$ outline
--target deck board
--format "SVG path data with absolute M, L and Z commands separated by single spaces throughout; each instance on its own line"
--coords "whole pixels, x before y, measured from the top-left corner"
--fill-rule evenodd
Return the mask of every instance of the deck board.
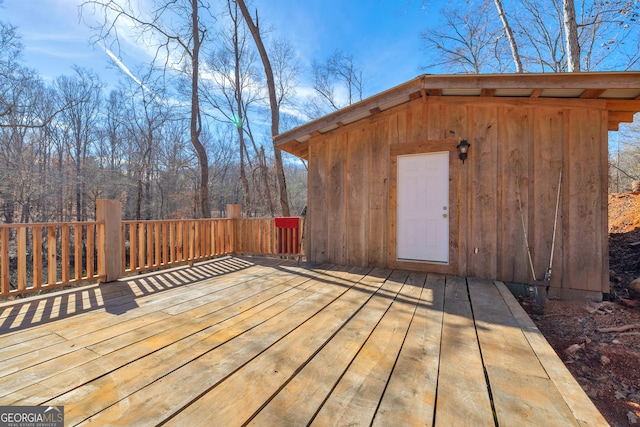
M 393 270 L 327 265 L 308 266 L 277 259 L 228 257 L 174 270 L 138 276 L 118 282 L 0 304 L 0 405 L 64 405 L 66 425 L 257 425 L 452 425 L 607 425 L 602 417 L 502 282 Z
M 493 282 L 487 280 L 469 279 L 469 291 L 474 309 L 477 333 L 482 349 L 483 360 L 491 388 L 498 424 L 503 425 L 513 425 L 578 426 L 577 422 L 558 390 L 554 386 L 506 304 L 502 299 Z
M 465 278 L 461 277 L 450 277 L 446 284 L 439 373 L 438 377 L 435 422 L 436 426 L 480 425 L 487 426 L 494 425 L 494 421 L 488 388 L 486 384 L 479 344 L 477 340 Z
M 190 320 L 188 316 L 183 316 L 175 322 L 170 323 L 170 328 L 155 336 L 153 340 L 143 340 L 125 347 L 102 358 L 100 365 L 88 363 L 75 369 L 73 377 L 63 372 L 55 378 L 45 380 L 39 383 L 30 385 L 27 391 L 12 395 L 13 400 L 10 404 L 42 404 L 46 400 L 34 400 L 32 396 L 39 396 L 38 389 L 43 388 L 60 390 L 60 395 L 66 390 L 74 389 L 95 378 L 96 379 L 120 367 L 141 359 L 147 355 L 165 348 L 177 343 L 189 345 L 204 339 L 212 332 L 207 329 L 216 326 L 221 330 L 227 325 L 240 322 L 266 307 L 303 290 L 305 284 L 311 284 L 307 277 L 300 278 L 294 276 L 290 283 L 291 289 L 286 289 L 279 293 L 260 293 L 254 297 L 220 309 L 205 320 Z M 79 374 L 78 370 L 84 370 L 84 375 Z M 23 394 L 26 400 L 18 400 Z M 75 382 L 69 384 L 70 380 Z
M 373 422 L 374 426 L 385 426 L 397 424 L 411 426 L 421 426 L 432 423 L 435 408 L 437 383 L 439 367 L 445 283 L 445 276 L 430 273 L 426 278 L 424 274 L 412 273 L 407 283 L 414 286 L 422 286 L 420 297 L 407 334 Z
M 585 393 L 573 376 L 556 354 L 553 349 L 523 309 L 511 295 L 505 284 L 496 280 L 495 284 L 497 289 L 504 298 L 505 303 L 509 308 L 532 348 L 550 378 L 580 425 L 584 427 L 607 425 L 606 420 L 589 399 L 585 399 Z
M 273 397 L 251 421 L 250 425 L 306 425 L 313 420 L 318 410 L 329 395 L 360 350 L 388 309 L 392 302 L 389 296 L 376 293 L 353 316 L 318 352 L 302 369 L 299 373 L 288 382 L 278 394 Z M 382 288 L 382 292 L 388 292 L 388 285 L 395 285 L 387 281 Z M 297 407 L 294 412 L 289 409 L 293 406 Z M 366 278 L 368 283 L 372 283 L 370 278 Z
M 143 405 L 145 422 L 154 425 L 163 420 L 168 413 L 175 413 L 192 403 L 194 397 L 201 396 L 218 385 L 236 371 L 266 350 L 303 321 L 319 312 L 349 289 L 350 281 L 339 279 L 350 274 L 350 280 L 364 275 L 345 272 L 332 278 L 333 282 L 343 286 L 326 286 L 327 279 L 320 276 L 311 280 L 313 284 L 298 294 L 292 295 L 237 323 L 215 329 L 210 336 L 192 345 L 176 342 L 179 354 L 175 355 L 174 348 L 164 352 L 161 359 L 157 360 L 157 353 L 112 373 L 105 380 L 87 385 L 79 394 L 77 389 L 63 399 L 46 403 L 50 405 L 59 405 L 70 397 L 73 402 L 82 394 L 82 402 L 93 406 L 100 404 L 102 412 L 90 420 L 98 425 L 103 425 L 115 418 L 129 426 L 140 416 L 128 408 Z M 72 410 L 68 416 L 72 422 L 85 420 L 92 411 L 80 413 Z M 103 392 L 104 387 L 112 387 L 117 390 L 118 395 Z M 166 399 L 165 390 L 172 390 L 172 399 Z M 138 376 L 139 372 L 145 372 L 144 377 Z
M 229 379 L 205 395 L 171 421 L 168 425 L 208 425 L 210 421 L 207 410 L 213 410 L 216 414 L 216 423 L 227 426 L 233 425 L 239 419 L 250 419 L 296 372 L 300 367 L 305 365 L 315 354 L 349 319 L 372 295 L 380 283 L 371 288 L 372 282 L 365 286 L 359 281 L 335 300 L 325 309 L 314 315 L 269 348 L 269 352 L 264 352 L 233 374 Z M 237 399 L 236 396 L 252 396 L 252 399 Z
M 403 340 L 416 304 L 411 302 L 413 293 L 417 293 L 415 287 L 403 285 L 409 273 L 397 271 L 384 283 L 391 285 L 383 291 L 381 297 L 389 300 L 390 304 L 384 314 L 330 394 L 310 425 L 369 425 L 379 402 Z M 396 297 L 410 301 L 401 303 Z

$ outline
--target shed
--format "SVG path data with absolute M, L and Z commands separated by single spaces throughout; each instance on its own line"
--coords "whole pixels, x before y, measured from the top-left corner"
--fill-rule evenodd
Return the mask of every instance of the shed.
M 640 108 L 640 72 L 610 73 L 514 74 L 498 75 L 425 75 L 274 137 L 277 147 L 308 161 L 308 195 L 306 249 L 308 261 L 407 269 L 531 284 L 543 278 L 549 266 L 556 227 L 550 285 L 553 294 L 601 296 L 609 292 L 607 188 L 608 184 L 608 130 L 617 130 L 619 122 L 631 122 Z M 458 146 L 462 140 L 469 142 L 468 158 L 461 161 Z

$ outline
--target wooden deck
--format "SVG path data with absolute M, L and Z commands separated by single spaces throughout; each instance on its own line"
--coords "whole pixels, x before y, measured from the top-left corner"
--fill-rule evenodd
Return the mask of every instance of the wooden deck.
M 117 425 L 228 426 L 237 425 L 282 426 L 322 425 L 563 426 L 608 425 L 522 309 L 501 282 L 402 271 L 331 266 L 305 266 L 279 260 L 229 257 L 187 267 L 0 305 L 0 405 L 65 405 L 65 425 Z

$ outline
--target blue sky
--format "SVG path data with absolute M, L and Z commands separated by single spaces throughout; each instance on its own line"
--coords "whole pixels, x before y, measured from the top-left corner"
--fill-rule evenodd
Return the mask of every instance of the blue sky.
M 366 97 L 412 79 L 422 73 L 420 66 L 425 55 L 420 48 L 420 33 L 426 29 L 431 16 L 436 16 L 436 1 L 429 2 L 431 10 L 423 9 L 421 0 L 363 0 L 359 1 L 339 0 L 305 1 L 293 0 L 255 0 L 253 8 L 259 9 L 261 27 L 273 27 L 272 35 L 282 37 L 294 45 L 305 71 L 314 60 L 321 61 L 337 49 L 354 56 L 355 63 L 365 69 Z M 71 74 L 73 64 L 93 69 L 108 81 L 113 81 L 121 74 L 101 48 L 90 44 L 91 30 L 79 22 L 78 5 L 82 0 L 3 0 L 0 4 L 0 19 L 17 26 L 24 45 L 23 58 L 28 66 L 37 70 L 44 79 L 51 79 L 63 74 Z M 132 46 L 121 58 L 130 69 L 136 68 L 129 58 L 137 56 Z
M 87 27 L 79 23 L 77 1 L 73 0 L 39 0 L 35 1 L 13 0 L 4 0 L 0 6 L 0 19 L 17 27 L 24 46 L 23 59 L 28 66 L 37 70 L 44 79 L 51 79 L 63 74 L 71 74 L 73 64 L 94 69 L 102 74 L 109 63 L 108 58 L 104 52 L 89 44 L 90 31 Z M 112 78 L 116 70 L 104 74 Z

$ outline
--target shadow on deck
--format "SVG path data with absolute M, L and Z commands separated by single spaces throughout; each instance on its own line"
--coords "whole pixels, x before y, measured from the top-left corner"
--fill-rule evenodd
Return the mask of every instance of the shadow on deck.
M 397 270 L 322 265 L 312 266 L 271 259 L 229 257 L 175 270 L 0 305 L 0 405 L 64 405 L 66 426 L 87 423 L 133 425 L 395 425 L 608 425 L 506 287 L 500 282 Z
M 70 291 L 49 293 L 41 296 L 18 299 L 11 303 L 0 303 L 0 334 L 20 330 L 45 323 L 100 309 L 113 314 L 121 314 L 137 307 L 136 299 L 217 277 L 249 268 L 254 264 L 240 258 L 225 257 L 211 262 L 202 263 L 192 267 L 184 266 L 158 273 L 150 273 L 110 283 L 83 286 Z

